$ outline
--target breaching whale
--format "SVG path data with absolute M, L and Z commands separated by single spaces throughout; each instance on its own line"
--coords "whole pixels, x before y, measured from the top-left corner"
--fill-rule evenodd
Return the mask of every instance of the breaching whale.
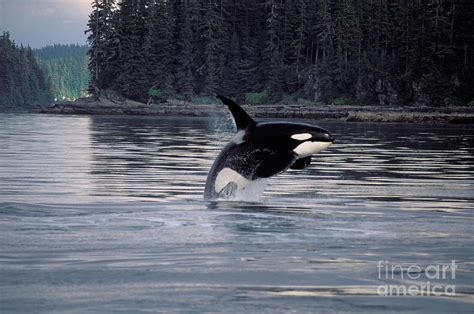
M 328 147 L 334 140 L 329 132 L 319 127 L 300 123 L 276 122 L 257 122 L 240 106 L 232 100 L 223 96 L 217 96 L 229 109 L 234 119 L 237 129 L 237 133 L 218 155 L 209 172 L 206 183 L 204 195 L 204 199 L 228 199 L 239 198 L 238 195 L 252 194 L 251 190 L 263 186 L 255 183 L 290 169 L 304 169 L 310 164 L 312 155 Z

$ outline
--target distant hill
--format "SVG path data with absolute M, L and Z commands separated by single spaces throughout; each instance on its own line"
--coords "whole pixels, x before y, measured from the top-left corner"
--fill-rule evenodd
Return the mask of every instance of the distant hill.
M 0 37 L 0 111 L 28 111 L 43 105 L 47 105 L 51 103 L 52 99 L 50 84 L 37 62 L 34 56 L 32 49 L 28 47 L 18 46 L 11 40 L 9 32 L 4 32 Z
M 87 92 L 89 80 L 89 72 L 87 66 L 88 61 L 87 52 L 89 48 L 85 45 L 65 45 L 57 44 L 52 46 L 48 46 L 43 48 L 34 50 L 35 55 L 42 69 L 51 80 L 54 98 L 57 99 L 64 99 L 73 100 L 82 97 L 87 96 Z

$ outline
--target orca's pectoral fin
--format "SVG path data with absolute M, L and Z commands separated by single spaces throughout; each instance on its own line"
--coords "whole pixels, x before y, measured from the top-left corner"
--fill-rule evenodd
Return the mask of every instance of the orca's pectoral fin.
M 294 154 L 287 154 L 285 155 L 279 154 L 273 155 L 266 159 L 258 165 L 255 174 L 255 178 L 267 178 L 277 174 L 283 172 L 289 168 L 289 166 L 293 164 L 296 158 Z
M 296 160 L 290 168 L 293 169 L 304 169 L 308 167 L 311 162 L 311 156 L 310 156 Z
M 219 192 L 217 198 L 222 199 L 228 199 L 234 196 L 235 192 L 236 192 L 238 187 L 236 183 L 234 182 L 230 182 L 220 191 Z
M 219 95 L 215 97 L 219 98 L 227 107 L 228 107 L 232 114 L 237 128 L 239 130 L 244 129 L 256 123 L 244 109 L 232 100 L 226 97 Z

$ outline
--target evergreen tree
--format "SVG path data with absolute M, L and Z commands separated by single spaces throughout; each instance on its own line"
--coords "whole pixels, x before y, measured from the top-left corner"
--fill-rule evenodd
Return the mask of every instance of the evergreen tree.
M 168 2 L 156 1 L 152 1 L 148 9 L 150 13 L 146 23 L 146 33 L 144 47 L 146 61 L 148 65 L 146 75 L 149 88 L 153 88 L 157 89 L 165 96 L 170 95 L 173 91 L 172 83 L 173 63 L 172 65 L 174 47 L 173 42 L 173 21 L 171 15 L 171 9 Z
M 228 51 L 227 61 L 223 68 L 223 72 L 221 90 L 230 96 L 239 96 L 244 90 L 240 84 L 242 80 L 240 73 L 241 69 L 240 64 L 242 57 L 240 50 L 240 45 L 238 36 L 236 31 L 233 31 L 232 36 L 231 43 Z
M 225 93 L 242 99 L 246 93 L 267 91 L 269 101 L 278 101 L 286 94 L 327 102 L 343 97 L 361 102 L 395 105 L 406 103 L 444 103 L 469 102 L 473 97 L 473 34 L 473 4 L 467 1 L 447 0 L 420 1 L 316 0 L 120 0 L 116 7 L 113 0 L 95 0 L 89 23 L 91 85 L 96 89 L 111 88 L 130 98 L 146 100 L 151 87 L 164 95 L 177 95 L 189 98 L 197 94 Z
M 75 99 L 87 96 L 88 86 L 90 78 L 88 68 L 88 55 L 87 57 L 88 46 L 70 45 L 54 45 L 39 49 L 35 49 L 34 52 L 40 66 L 47 77 L 47 80 L 51 81 L 53 94 L 55 99 Z
M 280 29 L 283 8 L 279 0 L 268 0 L 268 6 L 267 31 L 267 41 L 264 53 L 266 68 L 268 69 L 266 81 L 267 80 L 266 89 L 271 97 L 270 99 L 274 101 L 279 100 L 284 90 L 284 66 L 280 50 L 280 41 L 279 34 L 281 34 Z
M 107 88 L 108 84 L 111 79 L 110 70 L 108 67 L 108 63 L 109 55 L 113 53 L 110 44 L 111 37 L 113 30 L 112 19 L 115 0 L 94 0 L 92 4 L 92 12 L 89 17 L 87 33 L 89 33 L 88 40 L 90 46 L 89 55 L 89 68 L 91 75 L 90 90 L 92 93 L 96 93 L 101 89 Z
M 211 95 L 215 95 L 217 90 L 218 85 L 219 73 L 218 75 L 219 66 L 218 62 L 219 58 L 218 49 L 219 51 L 219 40 L 218 35 L 219 35 L 218 31 L 221 26 L 216 0 L 207 0 L 205 1 L 200 1 L 199 6 L 200 20 L 198 24 L 197 35 L 196 37 L 200 39 L 197 42 L 199 51 L 202 51 L 201 58 L 198 59 L 196 74 L 201 77 L 203 86 L 199 88 L 204 94 Z
M 146 4 L 146 0 L 123 0 L 119 4 L 119 8 L 116 28 L 120 45 L 120 52 L 117 75 L 113 85 L 123 95 L 132 99 L 146 101 L 147 95 L 149 84 L 146 80 L 146 65 L 145 52 L 143 48 L 146 30 L 145 20 Z
M 191 25 L 190 0 L 174 0 L 173 13 L 176 20 L 174 32 L 174 41 L 176 42 L 175 63 L 175 88 L 178 94 L 183 95 L 189 99 L 194 93 L 193 57 L 193 35 Z
M 10 39 L 10 33 L 4 32 L 0 37 L 0 111 L 23 111 L 49 104 L 52 100 L 51 89 L 48 81 L 45 77 L 43 72 L 37 63 L 32 50 L 30 47 L 16 46 L 14 42 Z

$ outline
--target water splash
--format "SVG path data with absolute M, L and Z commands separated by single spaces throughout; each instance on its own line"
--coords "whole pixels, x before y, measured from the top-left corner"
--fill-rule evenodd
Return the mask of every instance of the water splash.
M 229 193 L 226 193 L 220 196 L 217 200 L 234 201 L 257 202 L 261 202 L 263 193 L 267 185 L 268 179 L 259 179 L 254 181 L 250 181 L 244 188 L 240 189 L 235 189 Z

